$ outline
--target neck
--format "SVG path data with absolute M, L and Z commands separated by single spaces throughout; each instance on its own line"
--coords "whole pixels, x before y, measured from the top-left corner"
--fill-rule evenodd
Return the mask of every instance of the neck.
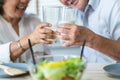
M 21 18 L 16 18 L 5 15 L 3 15 L 3 18 L 7 21 L 13 25 L 18 25 L 19 22 Z
M 4 19 L 8 21 L 10 23 L 17 34 L 18 36 L 19 34 L 19 25 L 18 25 L 21 18 L 14 18 L 4 15 L 3 14 Z
M 89 0 L 84 0 L 83 10 L 83 12 L 88 4 Z
M 80 10 L 84 11 L 86 7 L 88 4 L 89 0 L 76 0 L 76 2 L 74 2 L 72 6 Z

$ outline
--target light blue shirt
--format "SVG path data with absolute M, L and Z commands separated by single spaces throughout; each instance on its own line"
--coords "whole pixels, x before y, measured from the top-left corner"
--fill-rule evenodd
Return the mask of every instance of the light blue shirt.
M 78 24 L 81 25 L 88 27 L 88 28 L 97 34 L 98 34 L 104 37 L 108 38 L 112 40 L 120 40 L 120 0 L 89 0 L 89 2 L 84 12 L 80 11 L 78 11 Z M 89 62 L 98 63 L 104 63 L 108 62 L 113 63 L 111 62 L 116 62 L 116 61 L 107 56 L 102 53 L 88 47 L 85 47 L 84 53 L 85 57 L 87 57 Z

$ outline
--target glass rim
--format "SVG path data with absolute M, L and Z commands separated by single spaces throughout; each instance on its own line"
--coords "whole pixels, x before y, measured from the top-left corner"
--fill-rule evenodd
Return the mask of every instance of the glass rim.
M 67 55 L 69 54 L 50 54 L 48 55 L 42 55 L 36 58 L 37 59 L 43 58 L 56 57 L 71 57 L 75 58 L 80 57 L 79 55 L 71 54 Z M 87 61 L 87 59 L 83 54 L 83 60 Z
M 69 54 L 53 54 L 55 55 L 51 54 L 49 55 L 44 55 L 40 56 L 40 58 L 45 57 L 63 57 L 61 56 L 68 57 L 79 57 L 79 55 L 75 55 L 71 54 L 67 55 Z

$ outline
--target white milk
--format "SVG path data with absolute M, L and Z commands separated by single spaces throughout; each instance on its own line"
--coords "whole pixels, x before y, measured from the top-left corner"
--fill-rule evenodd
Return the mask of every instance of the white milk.
M 60 24 L 64 23 L 75 24 L 75 20 L 70 20 L 72 21 L 59 21 L 59 25 Z M 65 40 L 59 39 L 60 43 L 61 44 L 63 44 L 69 41 Z M 61 33 L 59 34 L 65 36 L 63 35 L 67 35 L 68 34 Z M 69 36 L 70 35 L 68 35 L 68 36 Z

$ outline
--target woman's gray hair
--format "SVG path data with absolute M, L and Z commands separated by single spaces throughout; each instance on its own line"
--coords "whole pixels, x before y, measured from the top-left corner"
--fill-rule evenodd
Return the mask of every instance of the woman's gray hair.
M 3 0 L 0 0 L 0 14 L 3 14 L 3 7 L 2 9 L 3 4 Z

